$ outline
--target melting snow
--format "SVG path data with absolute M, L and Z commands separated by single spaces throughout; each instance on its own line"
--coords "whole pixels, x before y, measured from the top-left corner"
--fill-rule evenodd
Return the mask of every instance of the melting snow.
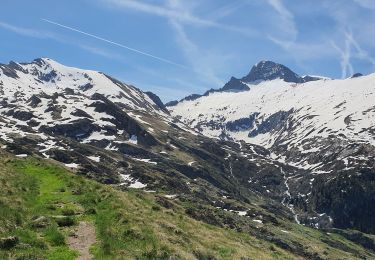
M 87 156 L 87 158 L 91 160 L 96 162 L 100 162 L 100 156 Z
M 193 161 L 191 162 L 190 163 L 189 161 L 188 166 L 191 166 L 195 163 L 197 162 Z
M 164 195 L 164 197 L 171 199 L 173 199 L 177 197 L 177 195 Z
M 151 164 L 157 165 L 157 162 L 152 162 L 151 159 L 146 159 L 132 158 L 133 159 L 137 161 L 139 161 Z
M 130 140 L 129 138 L 128 142 L 136 145 L 138 144 L 138 139 L 136 135 L 131 135 Z
M 24 158 L 28 156 L 27 154 L 17 154 L 16 157 Z
M 137 180 L 130 176 L 132 175 L 129 174 L 120 174 L 120 177 L 125 181 L 124 183 L 120 183 L 120 186 L 125 185 L 130 185 L 128 186 L 129 188 L 140 189 L 144 188 L 148 185 L 146 184 L 144 184 Z
M 69 164 L 65 164 L 66 167 L 73 168 L 78 168 L 79 166 L 80 165 L 75 163 L 71 163 Z

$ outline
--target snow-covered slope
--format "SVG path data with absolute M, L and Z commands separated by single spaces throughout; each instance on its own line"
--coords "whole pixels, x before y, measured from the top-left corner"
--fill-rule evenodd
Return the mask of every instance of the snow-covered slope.
M 270 156 L 274 161 L 288 164 L 302 170 L 296 173 L 287 170 L 283 172 L 284 183 L 287 188 L 285 205 L 294 212 L 296 208 L 325 217 L 318 222 L 331 223 L 333 218 L 337 226 L 353 228 L 357 225 L 365 225 L 372 217 L 367 214 L 375 203 L 373 191 L 375 183 L 375 74 L 354 77 L 342 80 L 336 80 L 310 76 L 300 77 L 284 66 L 270 62 L 261 62 L 254 66 L 249 75 L 239 80 L 231 78 L 233 89 L 211 91 L 204 95 L 171 103 L 168 107 L 172 115 L 181 120 L 206 136 L 224 140 L 233 140 L 242 146 L 246 144 L 255 144 L 265 147 L 271 152 Z M 235 85 L 239 82 L 248 86 Z M 272 180 L 274 176 L 268 176 L 268 180 Z M 316 218 L 308 216 L 309 220 Z M 247 77 L 252 81 L 246 82 Z
M 342 80 L 320 80 L 299 84 L 286 82 L 280 79 L 265 81 L 255 85 L 248 84 L 250 90 L 239 92 L 217 92 L 192 101 L 184 101 L 169 109 L 173 115 L 179 117 L 186 123 L 199 130 L 205 135 L 213 137 L 226 137 L 270 147 L 277 141 L 282 141 L 292 146 L 300 146 L 306 138 L 319 137 L 326 137 L 334 135 L 347 139 L 375 144 L 374 132 L 375 122 L 375 74 Z
M 168 120 L 169 115 L 146 94 L 134 87 L 120 82 L 100 72 L 85 70 L 64 66 L 50 59 L 36 59 L 31 63 L 25 63 L 21 64 L 12 62 L 8 65 L 0 65 L 0 92 L 1 96 L 0 115 L 1 138 L 10 142 L 15 134 L 23 135 L 28 132 L 45 137 L 43 133 L 58 132 L 61 127 L 71 124 L 78 125 L 77 129 L 71 130 L 71 134 L 78 139 L 86 139 L 83 141 L 100 140 L 108 135 L 122 136 L 129 139 L 135 130 L 121 128 L 116 123 L 116 113 L 110 103 L 116 104 L 131 114 L 131 111 L 143 112 Z

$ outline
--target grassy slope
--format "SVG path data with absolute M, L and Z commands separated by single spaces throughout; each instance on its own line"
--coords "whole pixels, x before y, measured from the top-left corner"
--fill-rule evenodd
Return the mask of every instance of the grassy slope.
M 17 159 L 0 151 L 0 237 L 17 236 L 20 240 L 16 247 L 5 250 L 0 248 L 0 259 L 23 257 L 22 259 L 74 259 L 78 253 L 69 249 L 65 242 L 74 227 L 58 227 L 55 220 L 64 215 L 70 215 L 76 225 L 82 220 L 95 222 L 97 237 L 97 242 L 91 250 L 96 259 L 167 259 L 171 254 L 183 259 L 208 259 L 212 257 L 219 259 L 238 259 L 245 257 L 260 259 L 291 259 L 300 258 L 270 243 L 246 234 L 202 223 L 187 216 L 184 209 L 176 204 L 168 209 L 161 206 L 156 195 L 134 190 L 123 192 L 76 175 L 50 162 L 33 158 Z M 306 247 L 308 251 L 317 253 L 320 257 L 328 259 L 353 259 L 359 252 L 363 255 L 372 256 L 370 252 L 336 234 L 330 234 L 291 223 L 285 223 L 279 228 L 267 225 L 262 228 L 278 233 L 275 237 L 291 245 L 291 241 L 298 241 Z M 33 227 L 33 219 L 44 215 L 48 221 L 48 226 L 40 228 Z M 282 232 L 286 227 L 289 233 Z
M 58 227 L 56 223 L 57 216 L 74 214 L 73 218 L 76 224 L 81 220 L 94 221 L 97 230 L 98 242 L 92 247 L 92 252 L 96 259 L 133 258 L 147 259 L 166 258 L 170 255 L 175 255 L 184 258 L 195 258 L 206 259 L 211 256 L 222 259 L 238 259 L 244 256 L 251 256 L 263 259 L 291 259 L 296 258 L 283 250 L 267 242 L 260 241 L 248 235 L 208 225 L 194 220 L 186 216 L 182 208 L 166 209 L 156 204 L 154 195 L 135 191 L 120 192 L 110 187 L 102 185 L 75 175 L 58 166 L 35 159 L 15 159 L 4 154 L 0 154 L 0 227 L 0 237 L 17 236 L 20 240 L 15 248 L 0 251 L 0 259 L 14 258 L 22 256 L 26 259 L 74 259 L 77 253 L 70 250 L 65 243 L 66 238 L 74 227 Z M 33 219 L 40 216 L 45 216 L 48 220 L 48 226 L 41 228 L 32 227 Z

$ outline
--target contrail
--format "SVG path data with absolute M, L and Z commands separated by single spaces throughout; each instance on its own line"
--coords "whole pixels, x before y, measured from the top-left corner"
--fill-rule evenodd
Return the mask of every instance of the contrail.
M 110 40 L 91 34 L 72 27 L 67 26 L 50 20 L 41 18 L 41 20 L 54 25 L 82 34 L 108 43 L 134 52 L 163 62 L 181 67 L 186 69 L 187 67 L 181 64 L 179 64 L 169 60 L 150 54 L 133 48 L 127 46 Z

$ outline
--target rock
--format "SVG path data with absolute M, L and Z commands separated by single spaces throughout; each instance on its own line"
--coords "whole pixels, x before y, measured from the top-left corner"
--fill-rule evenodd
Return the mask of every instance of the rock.
M 56 222 L 59 227 L 67 227 L 72 226 L 76 223 L 75 222 L 74 218 L 73 218 L 69 216 L 56 216 L 55 219 Z
M 354 78 L 361 77 L 364 75 L 360 73 L 356 73 L 354 74 L 353 74 L 351 78 Z
M 148 91 L 149 92 L 145 92 L 145 93 L 159 108 L 163 111 L 169 114 L 169 111 L 168 111 L 163 103 L 157 95 L 152 92 Z
M 19 238 L 15 236 L 8 236 L 10 237 L 2 238 L 0 240 L 0 248 L 3 249 L 9 249 L 14 247 L 18 244 L 19 240 Z
M 229 82 L 226 83 L 223 88 L 220 89 L 220 91 L 245 91 L 250 89 L 249 87 L 240 80 L 234 77 L 232 77 Z
M 42 228 L 46 227 L 49 223 L 48 219 L 44 216 L 40 216 L 38 217 L 32 221 L 31 225 L 33 226 L 31 227 L 38 228 Z

